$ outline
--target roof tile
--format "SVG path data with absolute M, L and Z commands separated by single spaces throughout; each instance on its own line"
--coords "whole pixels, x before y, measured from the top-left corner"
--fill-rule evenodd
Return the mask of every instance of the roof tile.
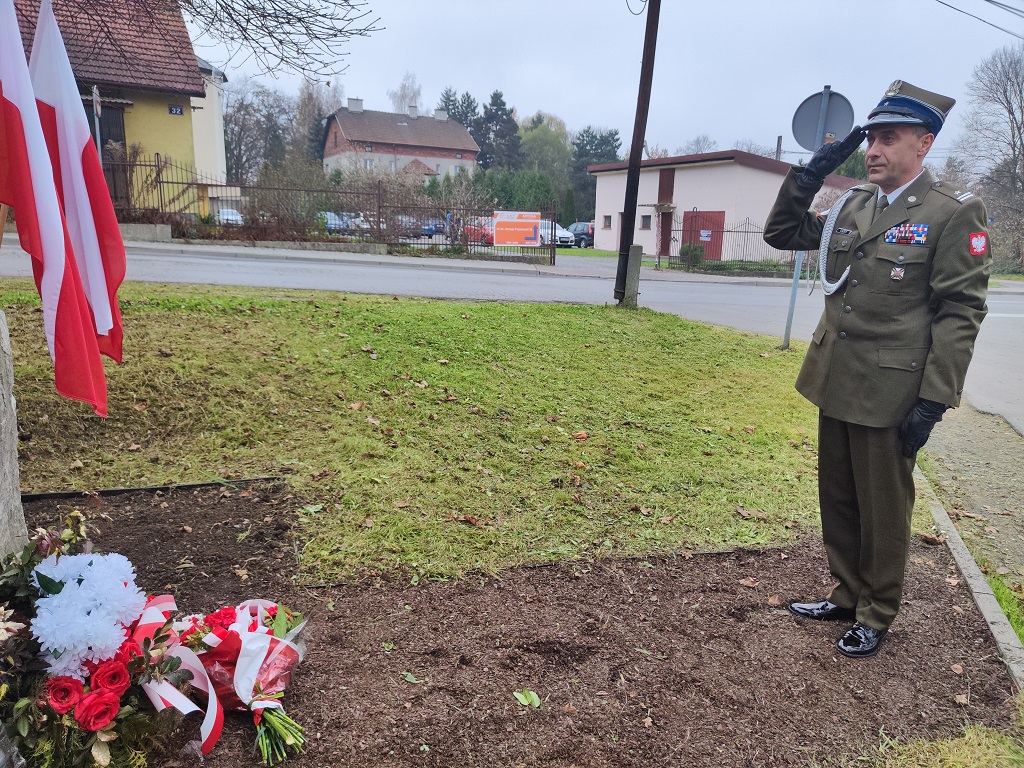
M 203 96 L 206 91 L 199 72 L 193 48 L 178 3 L 174 0 L 150 0 L 145 10 L 139 2 L 117 3 L 118 11 L 100 20 L 98 14 L 103 8 L 114 9 L 114 3 L 85 3 L 80 0 L 54 0 L 54 12 L 61 30 L 76 79 L 84 84 Z M 40 0 L 15 0 L 23 41 L 27 52 L 31 50 Z M 84 5 L 93 5 L 98 12 L 86 15 L 80 11 Z

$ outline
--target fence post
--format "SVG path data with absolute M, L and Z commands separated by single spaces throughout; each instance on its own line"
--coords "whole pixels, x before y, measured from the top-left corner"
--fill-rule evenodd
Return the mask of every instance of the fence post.
M 155 180 L 158 196 L 159 210 L 161 214 L 165 213 L 164 208 L 164 204 L 162 182 L 162 168 L 161 157 L 159 153 L 155 153 Z

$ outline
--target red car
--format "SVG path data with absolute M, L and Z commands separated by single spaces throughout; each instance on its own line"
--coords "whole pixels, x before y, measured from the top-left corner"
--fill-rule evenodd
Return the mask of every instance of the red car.
M 477 218 L 469 221 L 464 227 L 466 242 L 471 243 L 476 243 L 484 245 L 494 245 L 494 222 L 490 219 Z

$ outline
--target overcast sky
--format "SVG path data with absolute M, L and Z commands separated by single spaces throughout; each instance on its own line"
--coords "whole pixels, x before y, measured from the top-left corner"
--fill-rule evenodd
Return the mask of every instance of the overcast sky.
M 696 136 L 707 133 L 724 150 L 743 139 L 774 147 L 777 135 L 783 137 L 784 158 L 794 163 L 803 152 L 792 136 L 792 117 L 799 104 L 827 85 L 851 101 L 858 122 L 878 103 L 890 82 L 898 78 L 958 100 L 930 158 L 940 163 L 959 132 L 967 105 L 966 86 L 976 66 L 996 49 L 1020 42 L 1017 38 L 933 0 L 864 0 L 841 2 L 814 0 L 717 0 L 710 2 L 663 0 L 647 140 L 672 152 Z M 481 103 L 497 88 L 521 118 L 541 110 L 557 115 L 574 131 L 589 125 L 619 130 L 625 152 L 632 137 L 646 17 L 644 0 L 523 0 L 490 4 L 477 0 L 368 0 L 382 30 L 351 42 L 346 71 L 339 77 L 347 97 L 363 98 L 365 109 L 393 110 L 387 92 L 397 88 L 406 72 L 414 73 L 422 89 L 422 106 L 433 109 L 445 86 L 472 93 Z M 1024 34 L 1024 20 L 981 0 L 942 0 L 947 3 L 1019 34 Z M 235 80 L 255 73 L 252 63 L 226 62 L 224 50 L 197 45 L 197 53 L 222 67 Z M 260 77 L 268 85 L 297 93 L 300 79 L 283 72 L 276 80 Z

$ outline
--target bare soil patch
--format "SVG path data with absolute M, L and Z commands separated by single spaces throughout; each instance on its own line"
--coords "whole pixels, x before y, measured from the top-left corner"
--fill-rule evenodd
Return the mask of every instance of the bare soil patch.
M 285 701 L 288 711 L 308 728 L 309 750 L 293 766 L 652 766 L 665 765 L 786 766 L 840 763 L 843 752 L 861 752 L 885 735 L 904 740 L 955 735 L 966 722 L 1010 729 L 1015 719 L 1012 689 L 992 640 L 945 548 L 913 543 L 906 604 L 879 657 L 861 661 L 846 659 L 833 650 L 844 625 L 796 622 L 777 601 L 821 595 L 828 586 L 820 541 L 812 536 L 793 547 L 673 558 L 569 562 L 443 582 L 298 586 L 291 526 L 298 502 L 278 486 L 257 484 L 245 489 L 208 488 L 28 502 L 29 525 L 54 524 L 64 504 L 88 507 L 101 530 L 95 541 L 101 551 L 121 551 L 135 563 L 144 590 L 172 592 L 184 611 L 203 611 L 254 596 L 294 605 L 310 617 L 309 652 Z M 255 765 L 251 719 L 239 714 L 228 718 L 224 737 L 205 765 L 227 768 Z M 541 708 L 523 707 L 512 694 L 527 687 L 540 695 Z M 197 765 L 174 748 L 155 767 Z

